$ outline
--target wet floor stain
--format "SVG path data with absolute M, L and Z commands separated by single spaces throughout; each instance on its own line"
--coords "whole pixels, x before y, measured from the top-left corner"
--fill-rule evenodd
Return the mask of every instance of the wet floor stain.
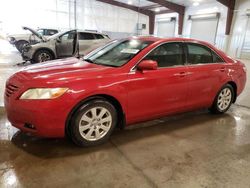
M 228 113 L 221 115 L 212 115 L 205 111 L 198 111 L 172 117 L 163 118 L 155 121 L 137 125 L 133 128 L 125 130 L 116 130 L 113 134 L 108 142 L 100 146 L 88 148 L 79 148 L 66 139 L 49 139 L 34 137 L 21 132 L 10 125 L 3 112 L 0 116 L 0 187 L 36 187 L 42 182 L 44 187 L 59 187 L 63 186 L 74 187 L 184 187 L 250 187 L 250 111 L 243 107 L 233 106 Z
M 116 130 L 106 144 L 89 148 L 80 148 L 76 146 L 68 139 L 48 139 L 35 137 L 21 132 L 8 122 L 4 109 L 0 107 L 0 187 L 100 187 L 165 187 L 236 187 L 250 187 L 250 109 L 249 90 L 250 84 L 247 84 L 246 89 L 237 101 L 237 104 L 232 106 L 228 113 L 221 115 L 211 115 L 206 110 L 188 113 L 171 117 L 167 117 L 136 125 L 125 130 Z M 3 96 L 5 81 L 10 75 L 24 67 L 15 65 L 21 61 L 20 55 L 16 52 L 9 53 L 0 54 L 0 106 L 3 106 Z

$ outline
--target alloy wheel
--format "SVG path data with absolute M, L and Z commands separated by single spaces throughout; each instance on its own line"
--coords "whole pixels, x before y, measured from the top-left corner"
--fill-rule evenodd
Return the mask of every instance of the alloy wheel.
M 231 103 L 232 99 L 232 93 L 230 89 L 229 88 L 225 88 L 219 93 L 218 98 L 217 105 L 220 111 L 223 111 L 229 107 Z
M 109 131 L 111 127 L 112 123 L 112 116 L 110 111 L 104 107 L 93 107 L 83 114 L 79 122 L 79 131 L 82 137 L 87 140 L 90 141 L 96 141 L 104 137 Z
M 47 53 L 43 52 L 39 54 L 38 57 L 39 62 L 43 62 L 47 61 L 51 59 L 51 56 Z

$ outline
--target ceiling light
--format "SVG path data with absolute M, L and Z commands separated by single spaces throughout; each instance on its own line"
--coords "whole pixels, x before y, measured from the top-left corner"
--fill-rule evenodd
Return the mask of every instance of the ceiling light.
M 193 6 L 198 6 L 199 4 L 199 2 L 195 2 L 194 1 Z
M 132 5 L 134 3 L 130 0 L 128 2 L 129 5 Z
M 156 12 L 160 12 L 160 8 L 156 8 L 155 11 Z

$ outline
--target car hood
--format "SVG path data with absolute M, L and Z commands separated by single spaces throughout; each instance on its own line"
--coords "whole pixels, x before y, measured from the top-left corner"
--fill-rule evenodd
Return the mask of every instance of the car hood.
M 12 35 L 7 35 L 7 37 L 21 38 L 22 37 L 29 37 L 31 35 L 29 34 L 10 34 Z
M 46 41 L 46 38 L 44 37 L 39 33 L 32 29 L 28 27 L 23 27 L 24 30 L 28 30 L 33 34 L 43 41 Z
M 72 80 L 79 80 L 87 78 L 93 78 L 98 77 L 101 75 L 107 74 L 109 72 L 113 70 L 115 70 L 115 68 L 98 65 L 87 62 L 74 57 L 72 58 L 63 59 L 51 61 L 45 63 L 41 63 L 37 65 L 32 65 L 19 71 L 15 76 L 19 78 L 20 82 L 23 82 L 30 81 L 28 82 L 37 81 L 44 83 L 50 83 L 67 82 L 67 83 Z

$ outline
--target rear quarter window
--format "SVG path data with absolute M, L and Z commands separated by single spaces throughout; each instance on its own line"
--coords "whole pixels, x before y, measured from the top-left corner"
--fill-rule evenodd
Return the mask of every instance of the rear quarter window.
M 195 44 L 189 43 L 187 44 L 188 56 L 188 62 L 191 64 L 204 64 L 213 63 L 213 57 L 211 51 L 211 49 L 205 46 L 199 44 Z
M 95 38 L 98 39 L 104 39 L 104 36 L 100 34 L 94 34 Z
M 90 33 L 86 33 L 83 32 L 79 33 L 79 40 L 94 40 L 95 39 L 94 34 Z
M 214 52 L 212 50 L 213 62 L 216 63 L 224 62 L 224 60 L 218 55 Z

